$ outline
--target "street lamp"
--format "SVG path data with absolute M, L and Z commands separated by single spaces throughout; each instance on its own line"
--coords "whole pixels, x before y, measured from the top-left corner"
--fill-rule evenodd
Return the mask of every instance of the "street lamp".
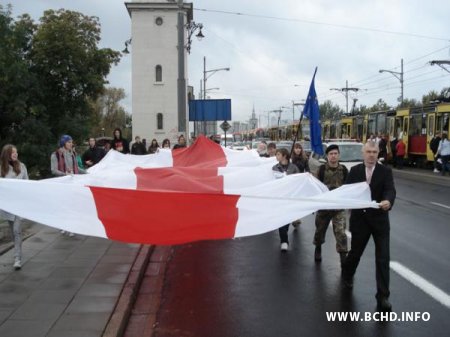
M 216 69 L 206 70 L 206 57 L 204 57 L 204 61 L 203 82 L 203 99 L 206 99 L 206 90 L 209 90 L 207 89 L 206 88 L 206 83 L 207 79 L 217 72 L 220 71 L 230 71 L 230 69 L 229 67 L 225 68 L 220 68 Z M 208 74 L 210 75 L 207 75 Z
M 207 79 L 217 72 L 220 71 L 230 71 L 230 69 L 229 67 L 225 68 L 221 68 L 206 70 L 206 58 L 205 56 L 203 60 L 204 65 L 203 76 L 203 99 L 206 100 L 206 92 L 210 89 L 206 89 L 206 83 Z M 217 134 L 217 124 L 218 123 L 214 122 L 214 134 Z M 205 130 L 206 128 L 206 123 L 205 125 Z
M 214 90 L 220 90 L 220 88 L 218 87 L 212 87 L 214 88 L 209 88 L 204 91 L 206 92 Z
M 401 96 L 399 97 L 401 105 L 403 103 L 404 91 L 404 82 L 403 77 L 404 73 L 403 68 L 403 59 L 401 59 L 401 72 L 397 72 L 383 69 L 379 70 L 379 73 L 387 72 L 390 73 L 400 81 L 401 87 Z
M 125 41 L 125 47 L 122 51 L 123 54 L 128 54 L 130 53 L 128 49 L 128 46 L 131 45 L 132 41 L 132 38 L 131 38 Z
M 191 48 L 192 38 L 191 40 L 193 33 L 197 30 L 199 30 L 198 34 L 196 34 L 196 36 L 199 41 L 205 37 L 202 32 L 203 25 L 202 23 L 198 23 L 198 24 L 193 21 L 189 21 L 185 26 L 185 29 L 186 27 L 188 33 L 187 38 L 187 42 L 185 46 L 188 53 L 190 53 Z

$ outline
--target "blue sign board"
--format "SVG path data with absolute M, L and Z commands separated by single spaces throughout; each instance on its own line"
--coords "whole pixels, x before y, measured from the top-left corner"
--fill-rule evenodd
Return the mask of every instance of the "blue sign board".
M 189 100 L 189 121 L 222 121 L 231 120 L 231 99 L 211 99 L 207 100 Z

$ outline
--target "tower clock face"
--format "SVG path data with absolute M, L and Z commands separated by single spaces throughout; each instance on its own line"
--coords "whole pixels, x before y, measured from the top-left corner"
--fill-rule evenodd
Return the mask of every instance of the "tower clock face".
M 155 23 L 159 26 L 163 24 L 163 19 L 161 17 L 157 17 L 155 20 Z

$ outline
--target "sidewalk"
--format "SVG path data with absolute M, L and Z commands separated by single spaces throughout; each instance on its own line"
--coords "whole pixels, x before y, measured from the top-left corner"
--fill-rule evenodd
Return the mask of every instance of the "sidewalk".
M 410 180 L 419 181 L 442 186 L 450 186 L 450 177 L 447 173 L 444 177 L 439 173 L 435 173 L 430 169 L 421 169 L 415 168 L 405 167 L 401 170 L 394 168 L 393 169 L 394 178 L 397 177 Z
M 150 255 L 149 246 L 120 243 L 99 238 L 78 235 L 71 237 L 62 235 L 58 229 L 42 226 L 38 232 L 23 242 L 23 268 L 19 271 L 13 271 L 13 249 L 0 256 L 0 336 L 5 337 L 45 337 L 102 336 L 119 300 L 123 297 L 124 286 L 131 275 L 136 279 L 136 274 L 131 273 L 133 267 L 142 249 L 146 247 L 145 254 Z M 128 289 L 128 296 L 135 294 Z M 138 268 L 144 269 L 139 264 Z

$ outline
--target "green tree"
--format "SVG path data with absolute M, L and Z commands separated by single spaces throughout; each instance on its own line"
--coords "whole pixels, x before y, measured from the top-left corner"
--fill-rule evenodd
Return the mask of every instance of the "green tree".
M 42 100 L 46 108 L 45 113 L 51 123 L 51 132 L 56 138 L 60 135 L 66 133 L 72 133 L 75 138 L 86 138 L 90 128 L 89 122 L 92 112 L 89 100 L 96 100 L 102 93 L 107 82 L 106 78 L 112 65 L 118 63 L 120 53 L 107 48 L 99 49 L 97 45 L 100 40 L 100 25 L 97 17 L 89 17 L 77 12 L 62 10 L 46 10 L 40 24 L 35 34 L 31 51 L 32 71 L 39 77 L 42 90 Z
M 29 98 L 28 89 L 30 84 L 33 80 L 28 71 L 27 64 L 23 56 L 31 38 L 24 29 L 20 29 L 18 24 L 15 23 L 11 17 L 11 5 L 5 9 L 0 6 L 0 135 L 2 140 L 11 139 L 15 129 L 19 126 L 25 116 Z
M 441 91 L 439 96 L 439 100 L 443 101 L 444 102 L 450 102 L 450 87 L 444 87 Z
M 343 111 L 337 104 L 333 104 L 331 100 L 326 100 L 321 104 L 320 103 L 319 108 L 321 119 L 322 120 L 327 120 L 329 119 L 333 120 L 337 119 L 341 117 L 343 113 Z
M 422 104 L 425 105 L 429 105 L 431 101 L 434 101 L 439 99 L 440 94 L 436 91 L 432 90 L 427 94 L 422 96 Z
M 95 136 L 99 135 L 112 136 L 115 128 L 120 128 L 122 131 L 122 135 L 129 140 L 131 139 L 131 115 L 127 113 L 123 106 L 121 106 L 120 101 L 126 97 L 124 89 L 119 88 L 107 87 L 102 94 L 93 104 L 94 113 L 93 117 L 96 122 L 91 130 L 91 134 Z
M 411 99 L 405 98 L 402 103 L 397 107 L 402 108 L 409 108 L 420 107 L 422 104 L 415 99 Z
M 369 112 L 383 111 L 391 109 L 390 108 L 390 107 L 384 100 L 380 98 L 373 106 L 369 108 Z
M 100 25 L 97 17 L 89 17 L 77 12 L 62 10 L 46 10 L 38 25 L 34 23 L 26 13 L 16 20 L 11 17 L 11 6 L 4 7 L 0 5 L 0 145 L 12 143 L 17 145 L 22 159 L 27 165 L 31 174 L 46 176 L 48 172 L 50 154 L 56 147 L 61 134 L 71 134 L 77 141 L 86 138 L 95 120 L 92 102 L 101 95 L 107 82 L 106 78 L 112 65 L 119 62 L 120 53 L 107 48 L 99 49 L 97 45 L 100 40 Z

